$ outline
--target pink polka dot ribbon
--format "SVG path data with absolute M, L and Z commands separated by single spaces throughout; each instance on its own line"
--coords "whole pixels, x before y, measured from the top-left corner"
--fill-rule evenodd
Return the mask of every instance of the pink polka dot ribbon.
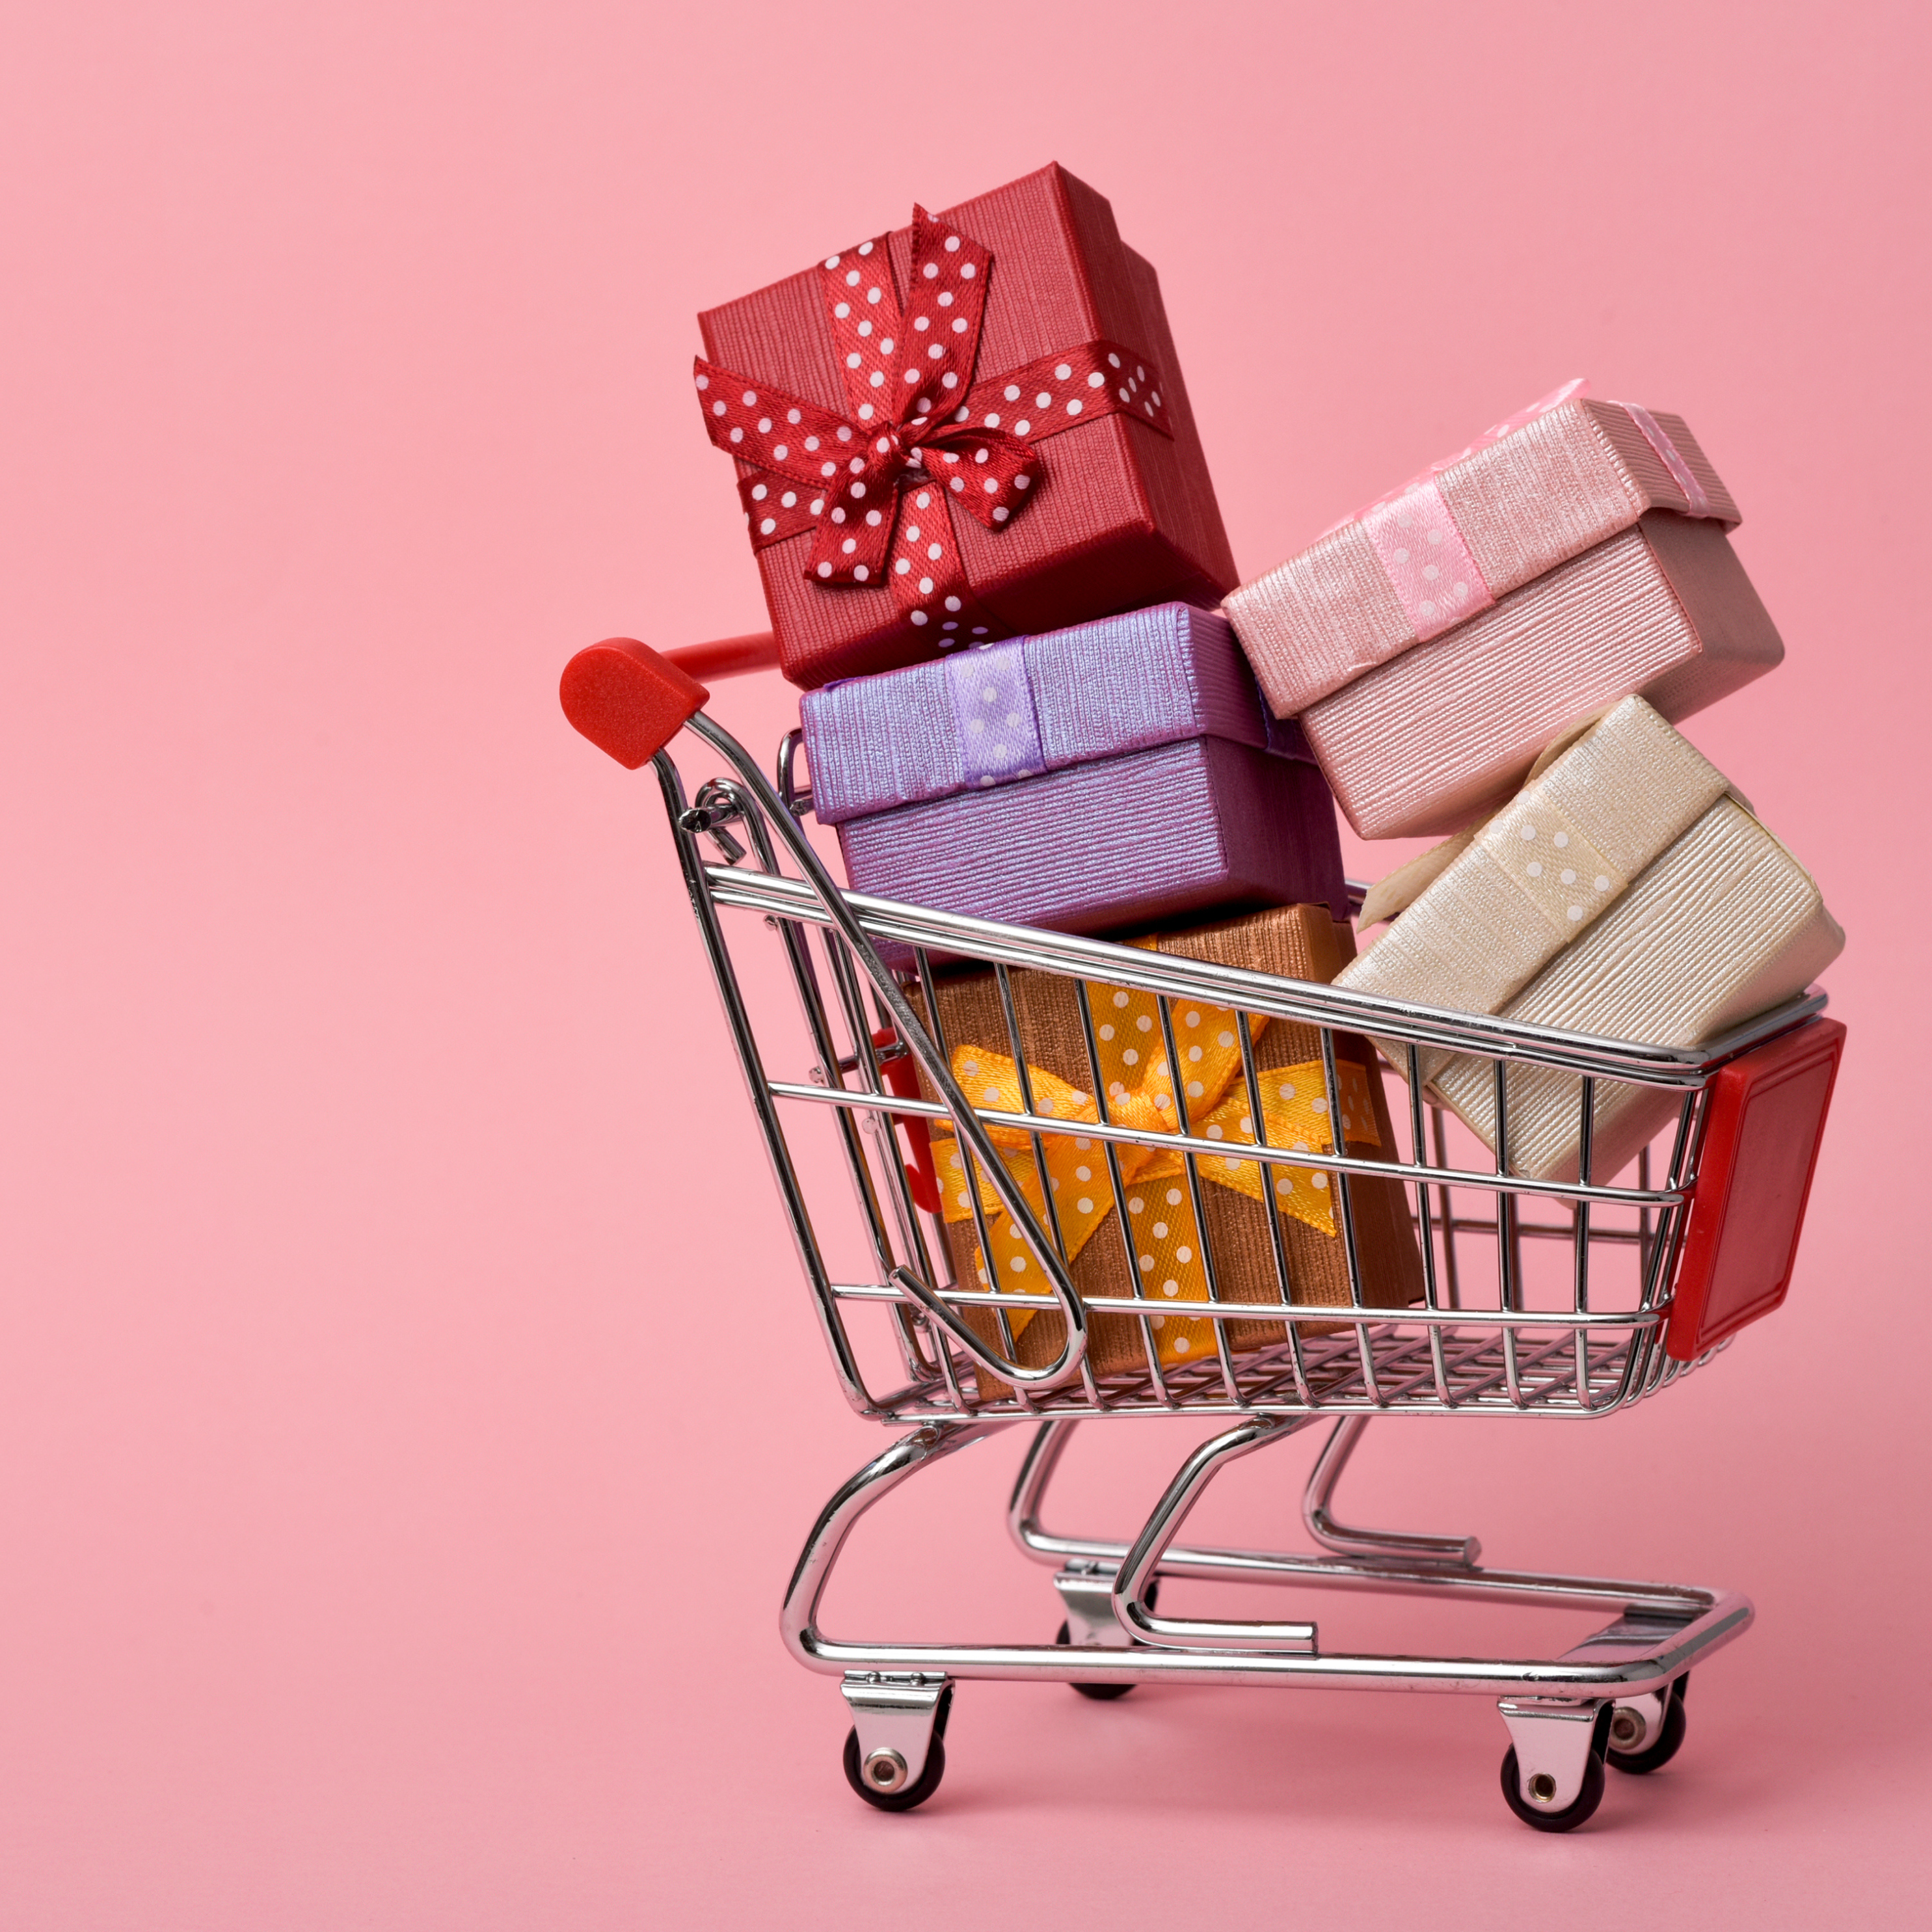
M 1000 530 L 1029 501 L 1043 473 L 1036 444 L 1108 414 L 1128 413 L 1171 436 L 1159 376 L 1143 357 L 1113 342 L 1095 340 L 988 379 L 974 377 L 992 256 L 985 247 L 914 206 L 909 288 L 901 297 L 883 236 L 825 260 L 818 275 L 848 406 L 842 416 L 698 358 L 694 374 L 707 430 L 715 445 L 751 467 L 738 483 L 754 549 L 814 530 L 804 574 L 826 587 L 888 581 L 910 624 L 980 640 L 1008 632 L 972 594 L 952 519 L 962 508 L 990 531 Z
M 1362 524 L 1418 642 L 1426 642 L 1494 603 L 1495 598 L 1434 479 L 1443 472 L 1586 391 L 1588 379 L 1576 378 L 1485 430 L 1467 446 L 1330 527 L 1332 531 L 1353 521 Z
M 1692 518 L 1708 518 L 1718 514 L 1708 495 L 1667 434 L 1648 410 L 1640 405 L 1624 403 L 1616 405 L 1624 410 L 1650 445 L 1687 500 Z
M 1436 484 L 1432 479 L 1369 510 L 1360 520 L 1419 641 L 1426 641 L 1494 602 L 1494 597 Z

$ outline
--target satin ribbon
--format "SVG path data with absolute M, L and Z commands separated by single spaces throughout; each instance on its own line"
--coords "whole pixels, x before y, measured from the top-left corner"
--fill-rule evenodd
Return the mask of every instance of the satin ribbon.
M 1046 762 L 1026 656 L 1027 640 L 1023 638 L 958 654 L 944 663 L 944 674 L 960 746 L 962 775 L 968 788 L 983 789 L 1010 780 L 1034 776 L 1045 770 Z
M 1436 484 L 1432 478 L 1415 484 L 1394 499 L 1385 500 L 1363 514 L 1361 524 L 1418 640 L 1424 642 L 1493 604 L 1496 599 Z
M 1435 480 L 1438 476 L 1588 390 L 1588 379 L 1578 377 L 1490 428 L 1470 443 L 1330 527 L 1324 536 L 1353 521 L 1362 525 L 1418 642 L 1426 642 L 1494 604 L 1496 599 Z M 1626 412 L 1684 496 L 1692 518 L 1710 518 L 1718 514 L 1708 496 L 1667 434 L 1648 410 L 1636 404 L 1613 404 Z
M 1171 1364 L 1213 1352 L 1212 1324 L 1163 1312 L 1163 1303 L 1210 1299 L 1202 1234 L 1180 1153 L 1115 1143 L 1137 1262 L 1161 1359 Z M 1178 1133 L 1179 1117 L 1154 994 L 1088 982 L 1084 985 L 1113 1124 L 1155 1132 Z M 1172 1006 L 1190 1131 L 1195 1138 L 1256 1145 L 1234 1010 L 1178 1000 Z M 1070 1265 L 1116 1206 L 1103 1144 L 1089 1136 L 1041 1132 L 1046 1174 L 1066 1258 Z M 1329 1152 L 1333 1109 L 1319 1060 L 1257 1071 L 1267 1144 L 1293 1151 Z M 1328 1173 L 1229 1156 L 1198 1156 L 1199 1176 L 1262 1203 L 1272 1192 L 1276 1208 L 1332 1238 L 1336 1232 Z M 954 1048 L 951 1068 L 963 1092 L 977 1107 L 1024 1113 L 1018 1066 L 1008 1055 L 970 1043 Z M 1023 1288 L 1037 1264 L 982 1174 L 977 1180 L 989 1252 L 980 1256 L 982 1278 Z M 1045 1070 L 1028 1065 L 1034 1114 L 1078 1125 L 1098 1124 L 1095 1099 Z M 1343 1142 L 1381 1145 L 1365 1071 L 1354 1062 L 1337 1060 Z M 1030 1132 L 989 1124 L 988 1135 L 1042 1225 L 1049 1225 Z M 944 1220 L 955 1225 L 973 1218 L 964 1160 L 956 1141 L 946 1138 L 935 1149 Z M 1009 1316 L 1016 1336 L 1030 1318 L 1030 1310 Z M 1268 1020 L 1251 1015 L 1250 1038 L 1258 1038 Z
M 1689 503 L 1689 515 L 1706 519 L 1718 514 L 1704 489 L 1690 469 L 1670 437 L 1648 410 L 1639 405 L 1624 403 L 1617 405 L 1624 410 L 1660 460 Z
M 1159 374 L 1143 356 L 1110 340 L 1095 340 L 986 380 L 974 380 L 992 254 L 985 246 L 914 206 L 908 291 L 901 301 L 884 236 L 826 260 L 817 272 L 830 334 L 844 381 L 848 411 L 844 416 L 699 357 L 694 376 L 713 444 L 753 468 L 739 482 L 754 549 L 815 530 L 804 574 L 825 586 L 889 582 L 908 622 L 956 641 L 1010 634 L 970 591 L 952 519 L 960 508 L 994 532 L 1023 509 L 1042 474 L 1038 442 L 1105 415 L 1127 413 L 1172 436 Z

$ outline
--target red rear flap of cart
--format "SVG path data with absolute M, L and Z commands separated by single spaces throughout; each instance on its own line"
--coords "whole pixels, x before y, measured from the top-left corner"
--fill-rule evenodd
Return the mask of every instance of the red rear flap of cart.
M 1819 1018 L 1721 1068 L 1712 1081 L 1706 1130 L 1666 1341 L 1667 1354 L 1688 1361 L 1780 1305 L 1787 1291 L 1846 1028 L 1835 1021 Z

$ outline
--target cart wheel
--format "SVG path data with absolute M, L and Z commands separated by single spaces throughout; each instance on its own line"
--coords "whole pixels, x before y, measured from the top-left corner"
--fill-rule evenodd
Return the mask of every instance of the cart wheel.
M 1070 1687 L 1084 1696 L 1099 1701 L 1112 1701 L 1124 1696 L 1136 1687 L 1130 1682 L 1116 1684 L 1091 1684 L 1074 1682 Z M 1070 1645 L 1070 1624 L 1064 1620 L 1054 1639 L 1057 1645 L 1065 1646 Z M 1146 1601 L 1149 1610 L 1156 1609 L 1160 1586 L 1158 1577 L 1148 1588 Z
M 1516 1816 L 1532 1828 L 1546 1832 L 1566 1832 L 1588 1821 L 1598 1808 L 1604 1792 L 1606 1781 L 1602 1744 L 1594 1742 L 1587 1763 L 1582 1786 L 1576 1800 L 1561 1811 L 1544 1811 L 1526 1801 L 1520 1792 L 1517 1756 L 1513 1744 L 1506 1753 L 1502 1765 L 1501 1782 L 1504 1799 Z
M 1111 1701 L 1123 1697 L 1136 1687 L 1131 1682 L 1111 1684 L 1094 1684 L 1076 1682 L 1069 1687 L 1083 1696 L 1100 1701 Z M 1070 1644 L 1070 1628 L 1068 1622 L 1062 1621 L 1054 1640 L 1059 1646 L 1066 1646 Z
M 856 1726 L 848 1731 L 842 1757 L 844 1774 L 853 1790 L 869 1804 L 884 1811 L 899 1812 L 914 1809 L 929 1798 L 938 1788 L 944 1776 L 946 1760 L 943 1739 L 950 1713 L 952 1687 L 949 1684 L 943 1693 L 935 1717 L 925 1762 L 919 1778 L 910 1785 L 898 1790 L 881 1790 L 866 1779 L 860 1758 L 858 1733 Z
M 1640 1752 L 1624 1752 L 1611 1747 L 1606 1753 L 1607 1762 L 1624 1774 L 1638 1775 L 1650 1773 L 1670 1761 L 1680 1749 L 1686 1735 L 1687 1721 L 1684 1706 L 1684 1694 L 1688 1672 L 1672 1683 L 1657 1741 Z

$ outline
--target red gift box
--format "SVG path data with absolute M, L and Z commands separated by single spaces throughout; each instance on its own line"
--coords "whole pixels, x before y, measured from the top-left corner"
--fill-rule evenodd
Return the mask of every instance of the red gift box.
M 706 352 L 695 374 L 712 441 L 732 456 L 786 676 L 806 688 L 925 660 L 950 647 L 1054 628 L 1166 600 L 1214 605 L 1237 579 L 1152 267 L 1120 241 L 1107 201 L 1057 165 L 858 247 L 698 318 Z

